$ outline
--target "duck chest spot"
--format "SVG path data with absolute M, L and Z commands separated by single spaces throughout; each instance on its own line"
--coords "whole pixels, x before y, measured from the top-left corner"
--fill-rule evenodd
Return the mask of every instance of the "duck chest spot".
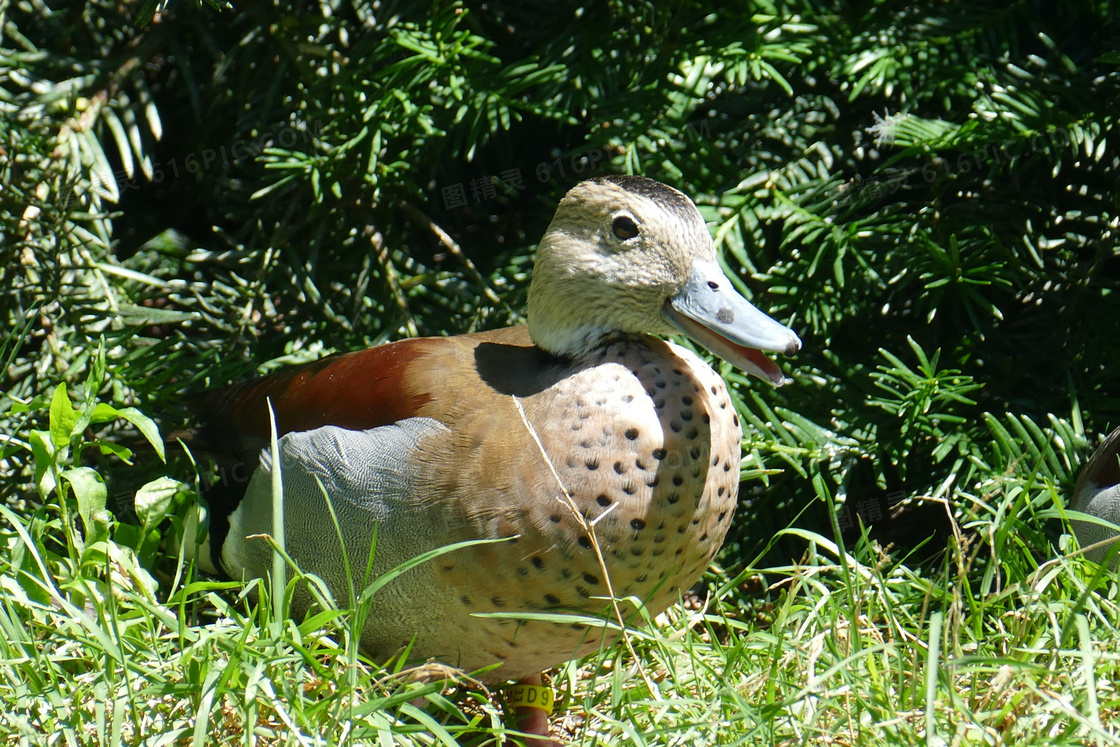
M 520 540 L 464 549 L 454 570 L 440 573 L 442 583 L 471 585 L 469 600 L 456 597 L 461 614 L 496 635 L 509 619 L 473 617 L 478 612 L 552 611 L 596 615 L 611 614 L 607 595 L 641 597 L 654 615 L 676 600 L 681 589 L 691 586 L 719 549 L 732 519 L 738 488 L 741 433 L 722 380 L 708 365 L 687 351 L 656 341 L 623 348 L 562 378 L 547 391 L 543 406 L 526 399 L 525 412 L 548 458 L 522 473 L 531 476 L 503 500 L 510 525 L 492 536 L 518 536 Z M 589 632 L 573 630 L 563 645 L 581 646 Z
M 553 395 L 555 415 L 539 430 L 550 460 L 580 515 L 592 524 L 616 595 L 635 594 L 645 596 L 655 588 L 674 599 L 679 586 L 691 584 L 722 543 L 738 493 L 738 466 L 741 435 L 722 379 L 702 361 L 674 356 L 676 350 L 665 345 L 659 349 L 620 346 L 592 367 L 579 371 L 556 385 Z M 544 531 L 552 535 L 554 555 L 563 560 L 546 599 L 550 606 L 589 606 L 581 600 L 605 594 L 605 590 L 580 580 L 601 575 L 591 539 L 567 507 L 553 508 Z

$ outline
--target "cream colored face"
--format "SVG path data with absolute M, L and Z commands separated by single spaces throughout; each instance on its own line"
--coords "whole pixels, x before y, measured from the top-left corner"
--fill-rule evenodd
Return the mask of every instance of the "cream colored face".
M 683 194 L 658 184 L 661 193 L 632 191 L 612 182 L 585 182 L 570 191 L 560 204 L 550 230 L 557 229 L 568 234 L 572 241 L 563 245 L 570 253 L 567 260 L 590 278 L 617 287 L 659 289 L 664 297 L 677 293 L 687 277 L 693 259 L 716 260 L 715 250 L 707 229 L 697 209 Z
M 631 178 L 645 190 L 637 191 L 629 184 L 605 180 L 585 182 L 572 189 L 561 203 L 538 250 L 530 296 L 530 327 L 537 340 L 536 317 L 544 316 L 559 326 L 585 326 L 592 336 L 610 330 L 632 333 L 671 334 L 677 331 L 662 317 L 662 305 L 685 286 L 694 259 L 715 261 L 715 250 L 704 222 L 693 204 L 681 193 L 649 180 Z M 545 332 L 546 340 L 556 336 Z
M 529 332 L 536 345 L 559 356 L 575 356 L 589 351 L 610 334 L 672 334 L 680 332 L 745 371 L 777 385 L 787 381 L 779 368 L 760 351 L 796 353 L 801 344 L 795 333 L 762 313 L 741 296 L 719 267 L 713 242 L 696 206 L 679 191 L 643 177 L 611 176 L 588 181 L 574 187 L 563 199 L 539 247 L 529 297 Z

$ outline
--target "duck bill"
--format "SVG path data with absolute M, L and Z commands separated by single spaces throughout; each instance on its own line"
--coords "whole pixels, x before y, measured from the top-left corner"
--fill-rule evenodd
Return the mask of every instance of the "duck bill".
M 679 293 L 666 301 L 662 309 L 664 317 L 683 334 L 716 355 L 746 372 L 777 386 L 790 382 L 777 365 L 763 353 L 770 352 L 793 355 L 801 348 L 801 341 L 793 331 L 762 312 L 739 294 L 715 261 L 693 261 L 689 281 Z

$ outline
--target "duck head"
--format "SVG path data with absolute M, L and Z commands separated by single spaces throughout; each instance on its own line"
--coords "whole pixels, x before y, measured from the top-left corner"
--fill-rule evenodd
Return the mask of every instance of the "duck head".
M 802 345 L 795 332 L 766 315 L 739 294 L 718 264 L 715 247 L 699 211 L 688 197 L 673 188 L 644 177 L 615 175 L 596 178 L 577 185 L 565 195 L 537 250 L 528 303 L 529 334 L 535 345 L 558 356 L 573 357 L 596 346 L 602 339 L 615 334 L 682 334 L 737 367 L 777 386 L 787 381 L 777 365 L 764 352 L 794 355 Z

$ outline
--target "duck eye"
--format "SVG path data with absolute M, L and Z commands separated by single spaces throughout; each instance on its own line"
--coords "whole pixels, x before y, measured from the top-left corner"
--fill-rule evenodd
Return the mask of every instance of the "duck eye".
M 632 238 L 638 235 L 639 229 L 637 224 L 634 219 L 627 215 L 621 215 L 614 218 L 612 225 L 612 231 L 617 238 L 624 241 Z

